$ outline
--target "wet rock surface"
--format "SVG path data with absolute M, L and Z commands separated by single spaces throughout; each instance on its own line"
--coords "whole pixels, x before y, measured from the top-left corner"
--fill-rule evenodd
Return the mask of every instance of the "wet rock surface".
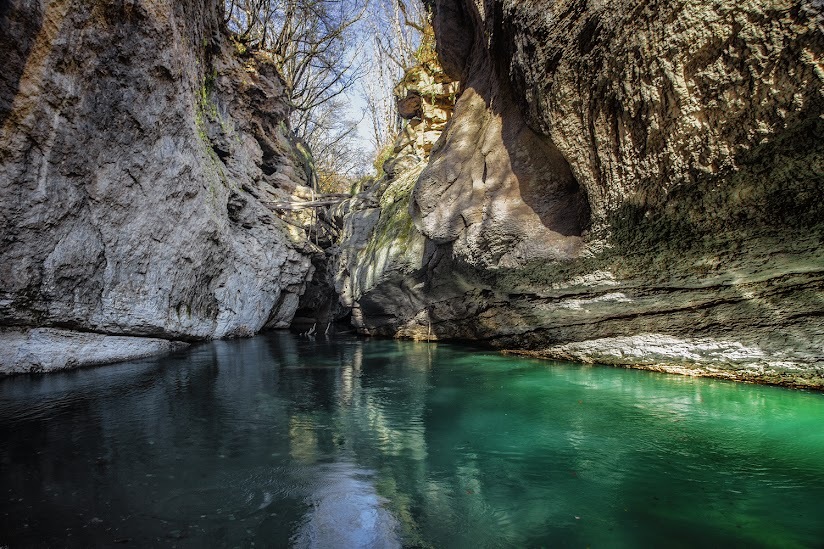
M 266 204 L 295 192 L 311 176 L 299 147 L 290 139 L 282 84 L 267 58 L 245 52 L 221 31 L 221 5 L 211 0 L 160 1 L 150 0 L 114 4 L 60 0 L 5 3 L 0 11 L 0 61 L 4 67 L 0 83 L 0 325 L 21 330 L 49 327 L 116 336 L 190 340 L 251 335 L 266 326 L 288 326 L 312 267 L 305 232 L 278 219 Z M 13 362 L 0 365 L 2 371 L 15 370 Z M 147 339 L 146 349 L 159 345 Z
M 449 76 L 462 82 L 453 117 L 433 147 L 427 165 L 404 171 L 416 179 L 407 202 L 413 245 L 368 263 L 384 277 L 350 277 L 359 326 L 366 333 L 423 339 L 469 339 L 534 355 L 820 388 L 824 363 L 824 222 L 824 93 L 822 7 L 814 2 L 763 0 L 736 2 L 600 2 L 468 0 L 461 2 L 435 2 L 434 20 L 441 63 Z M 380 244 L 382 232 L 376 230 L 365 248 Z M 392 206 L 381 203 L 379 216 L 384 219 Z

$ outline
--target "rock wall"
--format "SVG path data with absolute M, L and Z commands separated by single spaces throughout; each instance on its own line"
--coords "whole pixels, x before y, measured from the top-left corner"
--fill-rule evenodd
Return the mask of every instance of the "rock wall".
M 406 120 L 394 144 L 392 154 L 383 166 L 384 174 L 366 188 L 332 212 L 333 222 L 342 229 L 329 261 L 332 283 L 343 310 L 351 312 L 352 324 L 364 334 L 392 336 L 396 334 L 398 320 L 413 317 L 426 307 L 427 300 L 434 299 L 430 286 L 424 283 L 432 277 L 426 272 L 437 247 L 423 236 L 415 227 L 409 215 L 411 194 L 418 176 L 425 167 L 452 115 L 458 91 L 458 83 L 444 73 L 435 58 L 409 69 L 394 91 L 400 116 Z
M 583 2 L 568 0 L 435 0 L 434 20 L 441 63 L 449 76 L 462 82 L 454 115 L 415 184 L 409 209 L 423 252 L 387 258 L 379 272 L 407 272 L 401 289 L 368 282 L 356 283 L 363 332 L 426 339 L 472 339 L 534 355 L 791 385 L 824 386 L 824 151 L 824 7 L 821 2 L 792 0 L 694 1 L 622 0 Z
M 130 352 L 114 351 L 109 359 L 129 358 L 164 346 L 155 340 L 189 340 L 251 335 L 266 326 L 288 326 L 311 270 L 306 232 L 278 219 L 267 206 L 268 201 L 290 197 L 312 176 L 300 148 L 290 141 L 282 83 L 268 59 L 246 52 L 222 32 L 221 3 L 215 0 L 127 0 L 118 2 L 69 0 L 11 0 L 0 5 L 0 224 L 0 346 L 5 346 L 0 372 L 35 371 L 55 365 L 54 357 L 64 352 L 74 357 L 65 367 L 108 360 L 100 353 L 86 358 L 76 350 L 84 342 L 100 342 L 102 336 L 118 336 L 113 348 L 131 336 Z M 42 345 L 43 332 L 31 328 L 60 328 L 60 337 L 51 337 L 52 345 Z

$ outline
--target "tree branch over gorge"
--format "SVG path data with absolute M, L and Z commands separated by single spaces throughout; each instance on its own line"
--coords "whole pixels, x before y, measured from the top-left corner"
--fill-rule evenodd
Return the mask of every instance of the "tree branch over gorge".
M 405 70 L 415 64 L 415 53 L 428 22 L 427 12 L 419 0 L 224 0 L 225 22 L 229 30 L 250 50 L 266 51 L 271 55 L 283 79 L 291 108 L 290 125 L 294 133 L 310 145 L 319 173 L 335 173 L 336 181 L 344 181 L 372 162 L 364 159 L 362 138 L 356 127 L 366 117 L 373 129 L 372 148 L 378 150 L 393 138 L 398 128 L 392 89 Z
M 359 76 L 360 67 L 357 57 L 357 49 L 351 46 L 358 42 L 358 26 L 368 7 L 368 0 L 225 0 L 225 18 L 228 28 L 251 49 L 264 50 L 271 54 L 285 83 L 291 107 L 296 111 L 309 111 L 343 93 L 352 86 Z M 300 137 L 306 129 L 303 116 L 293 119 L 293 129 Z

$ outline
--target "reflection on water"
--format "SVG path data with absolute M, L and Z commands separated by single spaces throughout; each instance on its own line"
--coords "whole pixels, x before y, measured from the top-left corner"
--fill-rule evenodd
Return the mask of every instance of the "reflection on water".
M 318 467 L 315 476 L 315 485 L 309 499 L 310 509 L 294 540 L 294 546 L 300 548 L 329 547 L 354 547 L 387 548 L 401 547 L 396 519 L 384 506 L 386 500 L 378 495 L 371 481 L 374 472 L 357 468 L 354 464 L 342 462 Z
M 309 341 L 281 333 L 244 340 L 209 343 L 171 357 L 41 377 L 19 377 L 0 381 L 0 545 L 96 547 L 122 543 L 137 546 L 343 547 L 682 546 L 818 546 L 824 535 L 824 395 L 623 370 L 531 361 L 440 344 L 349 339 Z

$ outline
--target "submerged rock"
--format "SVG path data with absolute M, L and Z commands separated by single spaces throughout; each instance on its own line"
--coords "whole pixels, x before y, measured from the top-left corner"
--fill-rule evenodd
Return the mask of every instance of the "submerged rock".
M 173 3 L 151 0 L 112 4 L 62 1 L 9 2 L 0 11 L 0 181 L 0 325 L 22 329 L 52 327 L 109 335 L 188 340 L 251 335 L 266 326 L 288 326 L 312 268 L 309 256 L 312 249 L 304 231 L 282 221 L 267 208 L 268 201 L 291 196 L 309 183 L 311 169 L 289 133 L 283 86 L 272 63 L 263 56 L 246 52 L 221 32 L 221 4 L 211 0 L 186 0 Z M 16 370 L 14 360 L 0 364 L 0 372 Z M 78 355 L 72 364 L 98 361 Z M 59 350 L 41 346 L 42 353 L 55 354 Z
M 406 167 L 393 178 L 415 177 L 407 212 L 414 227 L 406 239 L 416 244 L 393 254 L 378 230 L 362 248 L 376 250 L 359 270 L 370 275 L 348 278 L 344 300 L 352 296 L 359 326 L 365 333 L 424 339 L 470 339 L 544 356 L 789 384 L 822 386 L 824 363 L 824 205 L 824 73 L 819 62 L 824 54 L 824 16 L 818 4 L 796 0 L 748 0 L 741 2 L 609 2 L 468 0 L 433 2 L 439 56 L 447 75 L 462 82 L 453 117 L 433 147 L 426 167 Z M 402 221 L 394 202 L 381 205 L 380 215 Z

